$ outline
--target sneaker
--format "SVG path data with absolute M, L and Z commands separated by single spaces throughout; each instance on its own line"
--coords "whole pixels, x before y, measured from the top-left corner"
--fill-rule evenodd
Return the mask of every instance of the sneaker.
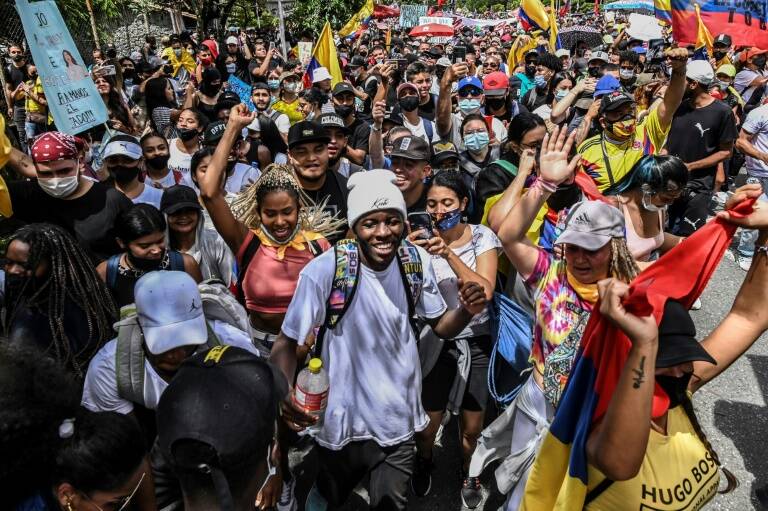
M 412 492 L 418 497 L 422 497 L 426 496 L 430 493 L 432 480 L 431 473 L 433 466 L 433 462 L 422 457 L 417 454 L 416 456 L 414 472 L 411 477 L 410 483 Z
M 695 302 L 692 305 L 690 310 L 695 310 L 693 311 L 700 310 L 702 307 L 702 303 L 700 299 L 701 298 L 697 298 Z
M 276 507 L 278 511 L 296 511 L 298 506 L 295 494 L 296 479 L 293 478 L 289 481 L 283 480 L 281 494 Z
M 478 477 L 473 477 L 465 476 L 463 480 L 461 491 L 461 497 L 464 507 L 471 509 L 476 509 L 482 500 L 482 487 Z
M 752 262 L 752 258 L 747 256 L 739 255 L 737 259 L 737 262 L 739 266 L 743 271 L 747 271 L 750 269 Z

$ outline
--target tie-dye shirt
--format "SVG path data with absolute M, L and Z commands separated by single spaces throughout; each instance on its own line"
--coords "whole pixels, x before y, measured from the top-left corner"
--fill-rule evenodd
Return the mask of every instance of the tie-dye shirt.
M 526 279 L 526 285 L 533 290 L 535 303 L 534 336 L 530 360 L 543 375 L 545 360 L 565 339 L 584 314 L 590 314 L 593 305 L 581 299 L 567 280 L 564 260 L 558 259 L 543 249 L 539 249 L 539 256 L 533 271 Z

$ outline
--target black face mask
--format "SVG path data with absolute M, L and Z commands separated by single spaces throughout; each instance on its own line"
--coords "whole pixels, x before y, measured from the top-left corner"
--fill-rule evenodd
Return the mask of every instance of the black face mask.
M 159 155 L 152 158 L 145 158 L 145 163 L 150 167 L 154 169 L 162 169 L 166 168 L 171 154 L 162 154 L 164 155 Z
M 720 60 L 724 58 L 727 54 L 727 52 L 725 51 L 713 51 L 713 56 L 716 60 Z
M 11 303 L 12 300 L 20 296 L 25 287 L 28 287 L 34 285 L 34 278 L 26 275 L 19 275 L 6 273 L 5 278 L 5 297 L 6 303 Z
M 110 166 L 109 170 L 112 175 L 117 183 L 122 184 L 126 184 L 130 182 L 134 179 L 138 177 L 139 169 L 138 165 L 131 167 L 119 165 L 114 166 Z
M 765 67 L 766 63 L 766 57 L 764 56 L 758 56 L 760 57 L 755 57 L 753 60 L 753 64 L 758 67 L 757 68 L 762 70 Z
M 532 64 L 528 64 L 525 68 L 525 74 L 530 77 L 533 77 L 536 73 L 536 65 Z
M 410 96 L 399 99 L 399 103 L 401 110 L 407 112 L 411 112 L 417 109 L 419 105 L 419 98 L 416 96 Z
M 506 97 L 492 97 L 486 96 L 485 101 L 486 105 L 492 110 L 499 110 L 505 106 L 506 102 Z
M 133 79 L 135 76 L 135 69 L 126 69 L 122 71 L 124 79 Z
M 344 119 L 345 119 L 353 112 L 354 106 L 350 105 L 335 105 L 335 112 Z
M 24 60 L 24 56 L 22 55 L 14 55 L 11 59 L 15 62 L 20 62 Z
M 165 253 L 158 259 L 152 259 L 140 258 L 133 256 L 129 251 L 126 256 L 131 266 L 135 269 L 146 272 L 155 270 L 159 269 L 165 257 Z
M 571 206 L 580 200 L 582 196 L 581 190 L 575 183 L 559 185 L 557 189 L 546 201 L 547 205 L 554 211 L 560 211 Z
M 601 74 L 600 68 L 598 67 L 589 67 L 588 69 L 588 73 L 590 77 L 595 78 L 599 78 Z
M 216 85 L 206 82 L 202 82 L 199 88 L 201 92 L 207 96 L 212 97 L 216 95 L 221 89 L 222 85 L 221 83 L 215 84 Z
M 178 131 L 179 138 L 183 141 L 190 141 L 200 134 L 197 129 L 193 128 L 180 128 L 176 131 Z
M 688 398 L 686 394 L 689 383 L 693 373 L 687 373 L 680 377 L 676 377 L 664 375 L 655 375 L 656 381 L 667 394 L 669 397 L 670 401 L 669 410 L 683 403 Z

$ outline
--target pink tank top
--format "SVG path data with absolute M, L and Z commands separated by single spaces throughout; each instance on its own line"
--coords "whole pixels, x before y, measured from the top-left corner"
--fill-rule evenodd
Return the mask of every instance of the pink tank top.
M 626 230 L 626 238 L 628 247 L 635 260 L 645 262 L 649 261 L 651 256 L 654 251 L 661 247 L 664 241 L 663 220 L 663 211 L 658 211 L 659 223 L 659 233 L 655 236 L 651 238 L 640 237 L 637 233 L 634 226 L 628 209 L 625 204 L 621 204 L 625 220 Z

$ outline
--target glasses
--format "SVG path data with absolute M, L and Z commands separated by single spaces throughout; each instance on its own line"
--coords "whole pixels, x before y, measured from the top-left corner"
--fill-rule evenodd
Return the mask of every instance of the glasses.
M 492 68 L 499 68 L 499 64 L 494 62 L 487 62 L 485 65 L 485 67 Z
M 115 509 L 118 511 L 123 511 L 129 504 L 141 485 L 146 475 L 146 472 L 143 472 L 138 483 L 131 493 L 127 496 L 121 498 L 114 502 L 114 506 L 120 506 Z M 83 496 L 95 506 L 99 511 L 103 511 L 103 509 L 94 502 L 87 495 L 83 494 Z
M 461 89 L 458 93 L 459 97 L 464 98 L 471 96 L 479 96 L 483 94 L 483 90 L 476 88 L 463 88 L 465 89 Z

